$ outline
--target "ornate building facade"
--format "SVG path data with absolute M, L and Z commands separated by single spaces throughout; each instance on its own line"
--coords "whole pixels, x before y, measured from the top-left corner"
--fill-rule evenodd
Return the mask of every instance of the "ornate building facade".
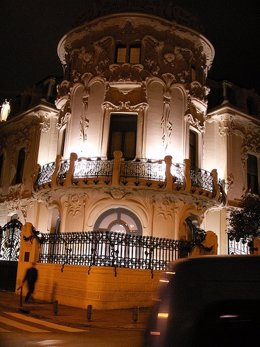
M 227 253 L 227 219 L 230 207 L 236 207 L 242 195 L 247 189 L 259 194 L 260 116 L 259 96 L 253 91 L 248 92 L 226 82 L 220 85 L 207 82 L 207 76 L 214 59 L 214 49 L 210 42 L 193 26 L 194 22 L 173 8 L 168 8 L 167 15 L 171 14 L 175 18 L 169 18 L 158 11 L 156 15 L 135 4 L 137 11 L 113 11 L 109 14 L 100 13 L 66 34 L 58 44 L 58 54 L 65 74 L 62 79 L 48 78 L 22 95 L 19 106 L 14 106 L 6 122 L 0 122 L 0 224 L 5 225 L 13 215 L 18 216 L 22 224 L 29 222 L 39 231 L 52 234 L 61 234 L 70 232 L 105 231 L 179 240 L 192 240 L 192 224 L 214 232 L 218 238 L 218 254 Z M 208 97 L 216 91 L 221 91 L 219 100 L 213 100 L 213 107 L 209 109 Z M 231 97 L 235 100 L 240 104 L 231 103 Z

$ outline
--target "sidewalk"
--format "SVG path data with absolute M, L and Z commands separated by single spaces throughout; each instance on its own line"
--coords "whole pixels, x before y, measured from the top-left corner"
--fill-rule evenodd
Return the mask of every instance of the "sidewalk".
M 149 308 L 139 308 L 138 316 L 136 322 L 133 320 L 137 317 L 134 313 L 134 309 L 97 310 L 92 309 L 91 318 L 92 319 L 88 320 L 87 309 L 82 309 L 74 307 L 50 303 L 36 301 L 31 304 L 24 304 L 24 302 L 20 308 L 20 297 L 17 293 L 5 291 L 0 291 L 0 305 L 1 311 L 5 310 L 22 313 L 38 318 L 48 320 L 58 324 L 66 325 L 76 327 L 89 327 L 112 328 L 125 329 L 144 330 L 149 316 Z

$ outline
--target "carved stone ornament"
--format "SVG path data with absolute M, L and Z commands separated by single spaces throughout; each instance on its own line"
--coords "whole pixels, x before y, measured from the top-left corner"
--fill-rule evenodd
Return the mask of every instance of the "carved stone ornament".
M 233 184 L 234 182 L 234 175 L 231 173 L 230 173 L 227 178 L 226 183 L 227 190 L 229 190 Z
M 114 111 L 112 112 L 119 111 L 128 111 L 135 112 L 142 111 L 148 108 L 149 105 L 146 103 L 141 103 L 136 105 L 132 105 L 131 106 L 130 101 L 124 102 L 119 102 L 119 105 L 115 105 L 112 103 L 107 101 L 102 104 L 102 108 L 105 110 Z
M 222 136 L 227 136 L 231 134 L 232 134 L 233 122 L 233 117 L 230 115 L 222 115 L 219 122 L 219 135 Z
M 40 118 L 41 118 L 40 127 L 41 131 L 45 133 L 49 131 L 50 129 L 50 118 L 48 114 L 49 113 L 44 113 L 46 114 L 42 114 Z
M 202 86 L 199 82 L 195 81 L 193 81 L 190 85 L 190 95 L 195 98 L 196 98 L 204 102 L 205 103 L 207 103 L 207 96 L 209 93 L 210 89 L 206 86 Z
M 243 167 L 247 166 L 246 165 L 247 159 L 248 157 L 248 153 L 260 153 L 260 133 L 259 129 L 255 127 L 252 124 L 252 126 L 245 128 L 244 132 L 243 141 L 241 148 L 241 158 Z
M 165 151 L 166 152 L 171 142 L 171 138 L 173 127 L 172 123 L 170 120 L 170 99 L 166 97 L 164 97 L 163 108 L 163 114 L 161 118 L 162 139 L 163 146 Z
M 89 42 L 79 48 L 73 49 L 70 55 L 70 59 L 69 64 L 71 68 L 71 77 L 73 82 L 80 82 L 83 74 L 87 72 L 95 75 L 99 75 L 107 70 L 112 61 L 114 41 L 113 37 L 107 36 L 92 43 Z
M 58 97 L 57 101 L 58 103 L 59 99 L 63 97 L 68 95 L 70 93 L 71 87 L 72 86 L 70 81 L 66 80 L 63 80 L 57 87 Z
M 68 209 L 68 214 L 75 216 L 80 213 L 80 211 L 83 205 L 82 201 L 79 195 L 78 194 L 74 194 L 69 196 L 67 201 L 66 201 L 65 205 Z
M 57 129 L 61 129 L 64 125 L 66 125 L 71 115 L 71 110 L 70 99 L 67 100 L 67 101 L 60 111 L 59 114 L 57 125 L 56 124 Z
M 119 189 L 112 189 L 107 193 L 110 194 L 112 198 L 116 200 L 120 200 L 125 196 L 128 194 L 125 190 Z
M 170 73 L 175 76 L 176 82 L 180 83 L 184 83 L 188 82 L 190 78 L 191 64 L 193 54 L 191 50 L 187 48 L 181 47 L 175 42 L 171 44 L 168 43 L 167 40 L 161 41 L 150 35 L 146 35 L 142 41 L 144 48 L 144 55 L 146 58 L 144 64 L 145 69 L 155 76 L 162 75 L 165 73 Z

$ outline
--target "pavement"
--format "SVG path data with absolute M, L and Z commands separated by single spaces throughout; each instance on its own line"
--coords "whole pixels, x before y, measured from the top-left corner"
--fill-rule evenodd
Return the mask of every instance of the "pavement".
M 64 325 L 75 327 L 94 327 L 105 328 L 124 329 L 145 330 L 150 311 L 150 308 L 115 309 L 111 310 L 98 310 L 92 309 L 90 313 L 87 309 L 84 309 L 63 305 L 57 303 L 45 302 L 35 300 L 33 303 L 21 303 L 20 296 L 17 292 L 1 291 L 0 289 L 0 307 L 1 311 L 9 311 L 22 313 L 26 315 Z

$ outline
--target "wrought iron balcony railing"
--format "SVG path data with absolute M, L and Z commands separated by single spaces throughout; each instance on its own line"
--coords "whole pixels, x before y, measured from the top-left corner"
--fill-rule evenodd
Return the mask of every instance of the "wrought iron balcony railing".
M 48 187 L 54 187 L 60 185 L 67 185 L 65 186 L 76 185 L 105 184 L 115 186 L 123 185 L 128 186 L 143 186 L 164 189 L 169 191 L 182 189 L 188 192 L 203 194 L 210 197 L 214 197 L 219 200 L 223 200 L 224 192 L 219 183 L 216 170 L 208 171 L 201 169 L 191 169 L 189 160 L 185 159 L 183 164 L 172 163 L 172 156 L 166 156 L 163 160 L 137 159 L 130 161 L 123 160 L 121 152 L 115 152 L 114 160 L 109 160 L 101 158 L 77 158 L 76 154 L 72 153 L 70 159 L 63 160 L 58 156 L 55 163 L 50 163 L 42 166 L 35 183 L 35 189 L 37 190 Z

